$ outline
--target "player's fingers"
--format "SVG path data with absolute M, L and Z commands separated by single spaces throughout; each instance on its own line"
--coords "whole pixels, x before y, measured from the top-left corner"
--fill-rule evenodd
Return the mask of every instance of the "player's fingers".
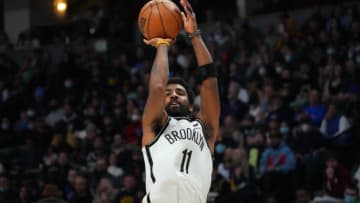
M 184 0 L 180 0 L 180 3 L 183 8 L 185 8 L 185 4 Z
M 193 12 L 192 8 L 191 7 L 191 6 L 187 0 L 181 0 L 180 3 L 184 9 L 184 10 L 186 14 L 186 16 L 188 16 L 192 14 Z
M 171 44 L 173 44 L 175 40 L 176 39 L 167 38 L 166 40 Z
M 183 10 L 186 10 L 187 4 L 185 0 L 180 0 L 180 2 L 181 6 L 185 9 Z
M 189 0 L 183 0 L 186 5 L 187 10 L 191 13 L 193 13 L 193 10 L 191 4 L 187 1 Z
M 184 24 L 186 21 L 186 17 L 184 12 L 181 12 L 181 14 Z
M 148 45 L 150 44 L 150 41 L 145 39 L 143 39 L 143 42 Z

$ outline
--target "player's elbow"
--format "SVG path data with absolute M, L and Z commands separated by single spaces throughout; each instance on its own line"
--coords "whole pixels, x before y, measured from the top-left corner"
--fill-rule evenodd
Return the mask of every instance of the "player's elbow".
M 149 90 L 150 93 L 160 94 L 164 94 L 165 90 L 165 85 L 164 85 L 161 83 L 154 83 L 156 84 L 151 84 Z

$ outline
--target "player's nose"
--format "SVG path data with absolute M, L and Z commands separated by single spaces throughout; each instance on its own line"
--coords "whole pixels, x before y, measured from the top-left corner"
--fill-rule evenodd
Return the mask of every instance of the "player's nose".
M 179 96 L 175 93 L 177 92 L 172 92 L 170 96 L 171 99 L 175 99 Z

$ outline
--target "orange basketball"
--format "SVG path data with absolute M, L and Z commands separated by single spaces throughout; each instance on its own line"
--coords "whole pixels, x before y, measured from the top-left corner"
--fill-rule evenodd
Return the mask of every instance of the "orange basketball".
M 151 0 L 144 5 L 140 11 L 138 18 L 138 26 L 141 32 L 146 39 L 150 39 L 158 37 L 161 38 L 168 38 L 175 39 L 178 34 L 183 27 L 183 23 L 180 11 L 176 4 L 169 0 Z

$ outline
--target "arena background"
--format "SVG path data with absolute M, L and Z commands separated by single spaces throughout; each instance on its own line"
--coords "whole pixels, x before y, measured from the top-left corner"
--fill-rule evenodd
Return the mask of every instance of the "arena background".
M 283 0 L 237 0 L 219 1 L 192 0 L 203 36 L 214 57 L 216 65 L 220 71 L 219 86 L 222 107 L 219 139 L 215 147 L 213 180 L 207 202 L 225 203 L 250 202 L 308 203 L 313 202 L 359 202 L 360 176 L 359 102 L 360 82 L 360 1 L 322 0 L 287 1 Z M 140 149 L 141 127 L 141 116 L 147 93 L 147 83 L 154 53 L 154 49 L 144 46 L 136 24 L 136 17 L 145 0 L 129 1 L 99 0 L 2 0 L 0 7 L 0 203 L 26 202 L 45 202 L 50 199 L 59 202 L 79 203 L 84 202 L 139 203 L 144 193 L 144 167 Z M 181 32 L 170 52 L 171 75 L 179 75 L 187 80 L 198 95 L 199 86 L 193 73 L 196 67 L 196 62 L 186 33 Z M 272 146 L 274 140 L 281 142 L 279 147 Z M 64 11 L 57 9 L 60 4 L 67 7 Z M 199 106 L 199 96 L 195 100 L 195 107 Z M 276 163 L 276 171 L 272 166 Z

